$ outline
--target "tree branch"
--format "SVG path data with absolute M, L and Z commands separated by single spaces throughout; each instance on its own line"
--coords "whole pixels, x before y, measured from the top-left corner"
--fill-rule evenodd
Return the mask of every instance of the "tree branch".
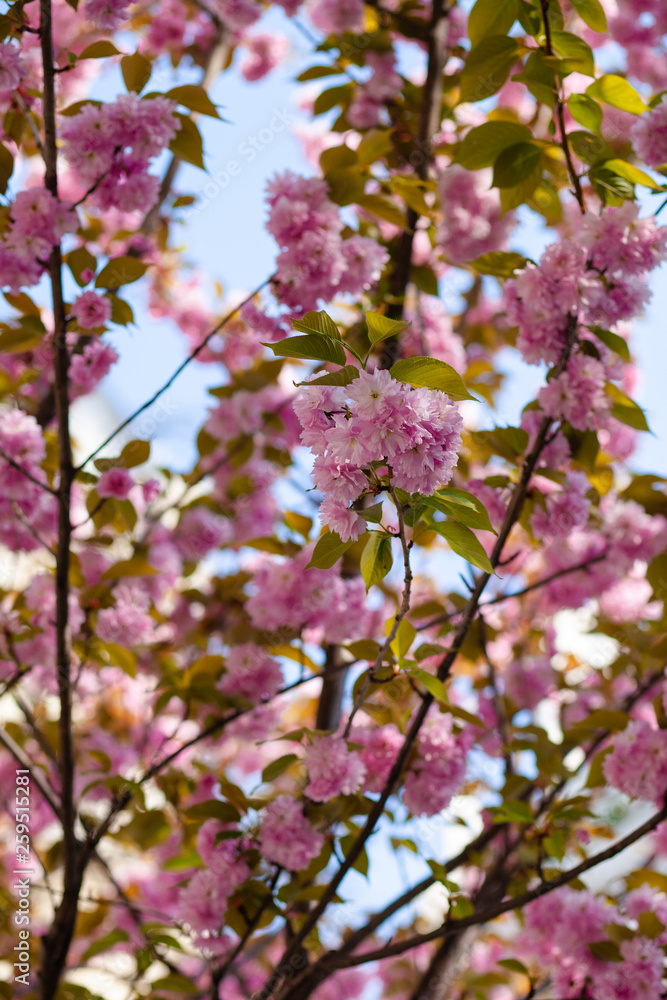
M 510 899 L 489 907 L 468 917 L 446 922 L 434 931 L 412 937 L 359 955 L 338 959 L 329 971 L 363 964 L 399 955 L 420 945 L 459 933 L 466 928 L 483 924 L 505 913 L 525 906 L 529 903 L 567 884 L 586 872 L 604 862 L 613 858 L 657 827 L 667 816 L 667 805 L 663 807 L 643 824 L 618 842 L 547 882 L 542 882 L 536 887 Z

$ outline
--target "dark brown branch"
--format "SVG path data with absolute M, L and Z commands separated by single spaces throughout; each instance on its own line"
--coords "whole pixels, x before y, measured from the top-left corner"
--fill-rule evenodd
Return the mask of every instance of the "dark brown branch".
M 13 468 L 34 484 L 38 486 L 55 497 L 58 495 L 56 490 L 52 489 L 48 484 L 41 481 L 35 477 L 26 469 L 9 456 L 1 447 L 0 449 L 0 457 L 5 461 Z
M 434 931 L 412 937 L 359 955 L 338 959 L 329 971 L 341 968 L 354 966 L 376 961 L 401 954 L 418 946 L 459 933 L 466 928 L 486 923 L 505 913 L 518 909 L 543 896 L 573 881 L 586 872 L 611 859 L 652 831 L 667 817 L 666 805 L 643 824 L 618 842 L 547 882 L 542 882 L 535 888 L 473 914 L 469 917 L 448 921 Z
M 499 595 L 480 604 L 480 610 L 526 594 L 542 587 L 555 580 L 574 572 L 586 569 L 590 566 L 605 559 L 608 553 L 604 552 L 575 565 L 556 571 L 514 592 Z M 458 609 L 453 612 L 441 615 L 417 627 L 418 632 L 450 620 L 462 613 L 464 609 Z
M 43 939 L 38 973 L 41 1000 L 52 1000 L 58 989 L 73 934 L 83 873 L 80 856 L 80 846 L 75 835 L 74 773 L 75 765 L 72 725 L 71 642 L 69 618 L 69 589 L 71 522 L 71 492 L 74 475 L 69 428 L 69 353 L 66 341 L 66 321 L 62 283 L 62 258 L 60 244 L 52 248 L 48 268 L 51 285 L 54 329 L 54 394 L 57 429 L 59 476 L 58 491 L 58 531 L 55 580 L 56 603 L 55 616 L 56 669 L 60 708 L 59 723 L 60 816 L 63 838 L 64 894 L 48 933 Z M 43 77 L 43 99 L 45 188 L 58 200 L 55 94 L 51 0 L 40 0 L 40 37 Z

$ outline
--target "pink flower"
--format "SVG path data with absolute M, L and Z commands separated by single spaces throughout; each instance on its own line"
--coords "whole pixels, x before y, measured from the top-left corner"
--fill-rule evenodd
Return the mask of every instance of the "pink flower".
M 336 34 L 346 32 L 358 33 L 363 32 L 365 25 L 365 8 L 362 0 L 316 0 L 309 12 L 314 26 L 326 34 Z
M 136 584 L 121 584 L 115 586 L 113 593 L 114 603 L 111 607 L 100 610 L 97 617 L 97 634 L 100 639 L 132 648 L 136 645 L 144 645 L 154 640 L 155 622 L 148 612 L 150 607 L 150 598 L 146 592 Z
M 336 532 L 340 537 L 342 541 L 356 540 L 366 529 L 366 523 L 363 517 L 357 511 L 331 499 L 326 499 L 319 505 L 319 516 L 323 523 L 327 524 L 331 530 Z
M 159 495 L 161 490 L 160 483 L 154 479 L 150 479 L 142 484 L 142 490 L 144 499 L 147 503 L 151 503 L 155 501 Z
M 502 214 L 499 193 L 490 187 L 491 169 L 472 172 L 456 164 L 447 167 L 441 174 L 438 185 L 439 201 L 443 215 L 443 222 L 439 232 L 439 241 L 447 258 L 453 265 L 472 260 L 489 251 L 503 249 L 509 234 L 515 225 L 515 218 L 512 212 Z
M 316 801 L 323 802 L 335 797 L 340 794 L 350 795 L 357 791 L 365 777 L 366 769 L 359 755 L 353 751 L 349 751 L 345 740 L 332 735 L 314 738 L 312 744 L 306 749 L 305 762 L 309 776 L 309 783 L 306 789 L 307 796 Z
M 16 89 L 25 75 L 26 69 L 22 60 L 19 47 L 9 42 L 2 42 L 0 45 L 0 92 L 12 91 Z
M 241 73 L 247 81 L 253 82 L 261 79 L 274 69 L 282 60 L 288 48 L 288 40 L 282 36 L 267 34 L 260 34 L 246 37 L 244 44 L 248 50 L 248 54 L 241 64 L 240 69 Z
M 83 10 L 84 17 L 102 31 L 114 31 L 126 18 L 130 0 L 86 0 Z
M 612 752 L 605 757 L 603 764 L 604 775 L 608 783 L 631 797 L 661 803 L 667 789 L 667 731 L 652 727 L 646 722 L 632 719 L 625 730 L 615 736 L 612 741 Z
M 653 109 L 637 118 L 630 131 L 630 135 L 636 153 L 648 166 L 657 167 L 667 163 L 667 101 L 663 95 L 661 100 Z
M 457 736 L 453 731 L 451 715 L 440 714 L 429 719 L 419 735 L 417 742 L 417 754 L 411 764 L 405 779 L 403 798 L 405 804 L 414 815 L 434 816 L 446 808 L 463 783 L 466 770 L 466 759 L 473 737 L 468 731 Z
M 119 355 L 112 346 L 99 339 L 95 339 L 86 344 L 81 354 L 72 355 L 70 365 L 70 388 L 72 398 L 91 392 L 108 373 L 113 365 L 118 361 Z
M 71 314 L 82 329 L 91 329 L 103 326 L 111 318 L 111 304 L 108 298 L 101 296 L 91 290 L 85 292 L 75 300 L 71 308 Z
M 253 643 L 245 643 L 232 648 L 226 660 L 226 671 L 218 686 L 227 695 L 239 695 L 253 702 L 274 696 L 283 685 L 283 676 L 279 664 L 262 649 Z
M 324 836 L 315 831 L 303 814 L 301 804 L 295 799 L 288 796 L 278 796 L 264 810 L 259 836 L 260 849 L 264 857 L 290 871 L 298 871 L 306 867 L 320 852 L 324 844 Z
M 125 499 L 134 485 L 134 480 L 126 468 L 118 467 L 114 467 L 104 472 L 100 477 L 97 484 L 97 491 L 99 496 L 105 498 L 113 497 L 120 500 Z

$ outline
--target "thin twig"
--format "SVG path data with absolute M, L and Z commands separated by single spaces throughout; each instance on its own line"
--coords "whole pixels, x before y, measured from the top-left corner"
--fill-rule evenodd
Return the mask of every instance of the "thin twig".
M 115 430 L 76 467 L 75 472 L 79 472 L 93 459 L 120 433 L 142 413 L 148 409 L 171 387 L 178 377 L 192 361 L 194 361 L 205 348 L 213 337 L 232 319 L 234 315 L 268 284 L 273 279 L 267 278 L 252 292 L 247 295 L 242 301 L 225 315 L 220 321 L 204 338 L 200 343 L 184 360 L 176 369 L 165 383 L 154 393 L 152 397 L 139 407 L 117 426 Z

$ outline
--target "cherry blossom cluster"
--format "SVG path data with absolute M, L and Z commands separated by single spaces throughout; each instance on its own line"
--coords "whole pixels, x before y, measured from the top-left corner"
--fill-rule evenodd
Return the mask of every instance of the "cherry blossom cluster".
M 46 270 L 52 247 L 57 244 L 65 233 L 75 231 L 77 224 L 76 216 L 68 206 L 56 200 L 50 192 L 41 186 L 19 191 L 11 207 L 11 223 L 0 243 L 0 284 L 16 294 L 22 286 L 34 286 Z
M 664 896 L 647 887 L 631 890 L 625 898 L 623 911 L 592 892 L 566 887 L 533 902 L 526 909 L 526 926 L 517 939 L 518 952 L 527 963 L 550 973 L 552 991 L 559 997 L 591 996 L 599 1000 L 649 1000 L 661 993 L 664 959 L 663 947 L 667 942 L 667 929 L 655 938 L 629 932 L 620 942 L 618 960 L 606 961 L 596 956 L 590 946 L 608 940 L 607 933 L 611 924 L 625 928 L 644 914 L 651 914 L 667 927 L 667 901 Z
M 274 284 L 274 291 L 279 301 L 293 309 L 307 311 L 316 307 L 318 300 L 330 301 L 338 293 L 359 294 L 377 279 L 387 258 L 386 252 L 375 240 L 355 234 L 346 239 L 341 235 L 344 225 L 337 206 L 329 199 L 327 183 L 319 178 L 303 178 L 288 171 L 275 177 L 268 185 L 269 218 L 267 228 L 281 248 L 277 261 Z
M 612 752 L 605 757 L 603 764 L 605 777 L 610 785 L 632 797 L 662 804 L 667 792 L 667 731 L 659 728 L 642 719 L 632 719 L 624 731 L 615 736 L 612 743 Z
M 60 127 L 60 137 L 63 141 L 63 152 L 80 183 L 90 191 L 89 201 L 102 209 L 118 208 L 126 212 L 138 211 L 146 212 L 156 200 L 159 188 L 159 179 L 148 171 L 150 161 L 166 148 L 180 127 L 173 101 L 159 96 L 142 99 L 132 92 L 119 97 L 112 103 L 102 105 L 86 104 L 77 114 L 63 120 Z
M 325 636 L 329 641 L 338 642 L 365 637 L 370 627 L 370 618 L 365 606 L 365 588 L 361 577 L 344 578 L 330 571 L 314 568 L 306 568 L 312 553 L 310 546 L 294 558 L 281 561 L 267 559 L 256 567 L 253 577 L 253 592 L 246 603 L 246 609 L 254 626 L 274 632 L 281 629 L 305 629 L 308 636 L 316 641 Z
M 3 453 L 0 457 L 0 542 L 13 551 L 33 551 L 39 547 L 39 535 L 50 540 L 56 531 L 57 506 L 55 498 L 46 491 L 46 478 L 40 466 L 47 452 L 45 442 L 36 419 L 18 409 L 0 410 L 0 447 Z
M 498 191 L 490 187 L 491 171 L 486 169 L 473 172 L 453 163 L 441 173 L 438 180 L 438 199 L 442 214 L 442 222 L 439 228 L 438 241 L 448 262 L 458 264 L 473 260 L 487 252 L 503 249 L 516 221 L 513 212 L 502 212 Z
M 382 476 L 389 474 L 394 485 L 409 492 L 430 495 L 440 486 L 448 482 L 456 464 L 461 443 L 462 418 L 457 408 L 443 392 L 421 388 L 415 389 L 395 379 L 386 371 L 377 369 L 373 373 L 363 372 L 346 387 L 305 385 L 293 406 L 302 425 L 301 442 L 315 452 L 313 475 L 316 486 L 326 497 L 320 508 L 320 518 L 345 540 L 357 537 L 365 528 L 365 521 L 350 504 L 370 489 L 379 492 Z

